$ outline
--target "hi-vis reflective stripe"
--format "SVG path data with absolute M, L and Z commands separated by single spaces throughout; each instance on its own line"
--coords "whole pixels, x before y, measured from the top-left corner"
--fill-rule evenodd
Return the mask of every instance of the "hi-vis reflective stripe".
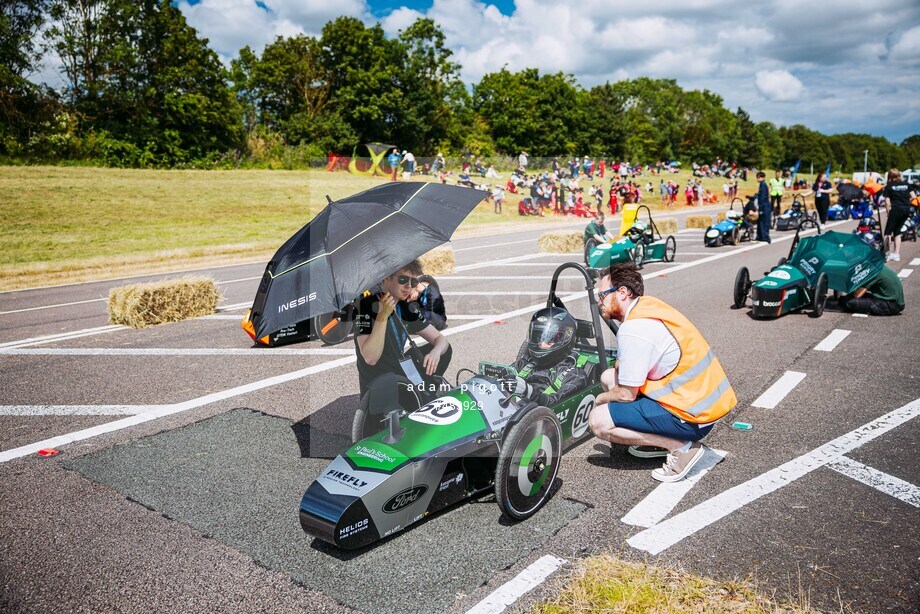
M 423 184 L 400 208 L 384 217 L 346 241 L 330 252 L 325 252 L 314 257 L 306 261 L 296 265 L 276 274 L 269 273 L 272 279 L 276 278 L 291 271 L 310 263 L 314 260 L 331 255 L 349 243 L 363 234 L 369 231 L 377 225 L 382 223 L 391 217 L 401 212 L 417 194 L 429 185 L 426 181 Z
M 666 385 L 659 389 L 648 391 L 644 394 L 650 398 L 657 401 L 663 397 L 676 391 L 677 389 L 691 381 L 704 372 L 712 363 L 716 359 L 712 349 L 698 362 L 689 369 L 680 375 L 675 377 Z
M 716 389 L 701 401 L 686 410 L 690 415 L 697 416 L 710 409 L 715 405 L 725 392 L 731 390 L 731 386 L 726 376 L 719 384 Z

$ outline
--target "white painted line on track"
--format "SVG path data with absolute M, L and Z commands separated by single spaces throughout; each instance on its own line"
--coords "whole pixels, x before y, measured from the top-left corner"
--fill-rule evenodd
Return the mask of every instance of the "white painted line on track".
M 352 356 L 356 353 L 350 349 L 320 348 L 299 348 L 295 349 L 269 348 L 112 348 L 51 348 L 31 349 L 9 348 L 0 350 L 0 355 L 57 356 L 246 356 L 251 357 L 274 356 Z
M 467 614 L 499 614 L 512 605 L 522 596 L 543 582 L 560 567 L 565 564 L 566 560 L 550 555 L 545 555 L 530 565 L 512 579 L 501 586 L 468 611 Z
M 910 266 L 920 266 L 920 258 L 915 258 L 910 262 Z
M 249 309 L 252 305 L 252 301 L 228 305 L 220 306 L 217 309 L 218 312 L 230 311 L 234 311 L 242 309 Z
M 100 416 L 123 415 L 135 415 L 154 406 L 134 405 L 0 405 L 0 416 L 74 416 L 93 415 Z
M 868 314 L 859 313 L 855 313 L 851 315 L 854 317 L 863 318 L 867 318 L 869 317 Z
M 909 403 L 835 439 L 806 454 L 785 463 L 759 476 L 729 489 L 653 527 L 647 529 L 628 539 L 627 543 L 633 547 L 656 555 L 744 506 L 789 484 L 815 470 L 839 459 L 844 455 L 916 417 L 920 412 L 920 398 Z
M 539 280 L 545 283 L 547 280 L 547 275 L 489 275 L 477 276 L 473 275 L 467 276 L 461 276 L 452 275 L 441 277 L 440 282 L 443 285 L 446 281 L 463 280 L 490 281 L 488 280 Z M 585 278 L 580 274 L 573 275 L 568 272 L 564 272 L 559 278 L 561 280 L 582 280 Z M 546 263 L 555 265 L 557 263 Z
M 245 266 L 260 265 L 264 267 L 267 261 L 253 261 L 233 264 L 211 266 L 193 269 L 169 271 L 158 273 L 148 273 L 121 277 L 101 279 L 97 280 L 34 287 L 12 290 L 0 291 L 0 294 L 8 294 L 48 289 L 55 289 L 75 286 L 108 283 L 124 280 L 136 279 L 146 277 L 162 277 L 186 273 Z
M 214 280 L 216 284 L 220 285 L 221 284 L 230 284 L 244 282 L 260 280 L 262 279 L 262 276 L 242 278 L 230 280 Z
M 147 422 L 170 415 L 179 413 L 297 379 L 355 362 L 355 357 L 345 357 L 318 365 L 240 386 L 173 405 L 152 405 L 146 407 L 138 414 L 64 435 L 55 437 L 9 450 L 0 452 L 0 463 L 36 453 L 41 449 L 58 447 Z
M 898 272 L 898 277 L 903 279 L 908 277 L 913 273 L 913 269 L 903 269 Z
M 819 351 L 824 351 L 829 352 L 835 349 L 852 331 L 841 329 L 834 329 L 827 337 L 814 347 L 814 350 Z
M 854 479 L 879 491 L 896 498 L 915 507 L 920 507 L 920 489 L 915 485 L 863 464 L 843 455 L 837 460 L 828 464 L 828 468 Z
M 448 319 L 448 323 L 451 320 L 480 320 L 493 317 L 497 317 L 501 314 L 495 314 L 494 316 L 489 314 L 463 314 L 459 315 L 453 314 L 449 314 Z
M 569 262 L 569 259 L 561 262 L 532 262 L 528 263 L 524 262 L 505 263 L 490 265 L 496 268 L 515 267 L 557 267 L 565 262 Z M 485 268 L 476 266 L 475 268 Z
M 120 325 L 107 325 L 107 326 L 85 329 L 38 337 L 29 338 L 10 342 L 0 343 L 0 349 L 18 347 L 25 347 L 68 340 L 98 334 L 102 334 L 124 329 L 128 328 Z
M 242 318 L 239 314 L 235 315 L 229 314 L 224 315 L 220 314 L 205 316 L 197 319 L 212 320 L 231 320 L 235 321 L 240 322 Z
M 523 261 L 532 260 L 543 257 L 556 256 L 566 256 L 566 254 L 533 253 L 501 259 L 497 259 L 484 262 L 465 265 L 455 267 L 455 272 L 460 272 L 477 269 L 505 265 L 509 263 L 521 262 Z M 579 256 L 583 256 L 583 254 L 576 254 Z
M 476 296 L 529 296 L 548 295 L 548 290 L 544 290 L 540 291 L 457 291 L 441 291 L 442 296 L 447 297 Z
M 538 243 L 538 236 L 531 239 L 499 243 L 455 249 L 453 249 L 454 253 L 462 252 L 481 249 L 485 249 L 510 245 L 514 245 L 527 243 L 531 243 L 535 245 Z
M 57 304 L 47 305 L 0 312 L 0 315 L 4 315 L 28 312 L 50 309 L 54 308 L 71 306 L 91 303 L 107 301 L 107 298 L 97 298 L 99 299 L 94 299 L 79 301 Z
M 786 371 L 782 377 L 769 388 L 752 403 L 752 407 L 756 407 L 770 409 L 774 408 L 806 377 L 805 373 L 790 371 Z
M 678 482 L 660 484 L 621 519 L 623 523 L 636 526 L 649 527 L 656 525 L 668 515 L 691 489 L 708 471 L 725 458 L 727 452 L 707 448 L 704 456 L 684 479 Z

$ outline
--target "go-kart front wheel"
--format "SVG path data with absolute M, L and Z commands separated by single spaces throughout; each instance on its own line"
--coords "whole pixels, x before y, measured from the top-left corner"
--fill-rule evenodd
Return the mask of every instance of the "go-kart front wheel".
M 589 257 L 592 251 L 597 247 L 597 243 L 595 239 L 591 238 L 585 242 L 584 251 L 584 261 L 586 266 L 590 266 Z
M 740 309 L 744 306 L 751 287 L 750 274 L 747 267 L 741 267 L 738 272 L 735 279 L 733 296 L 735 309 Z
M 632 259 L 637 269 L 641 269 L 645 260 L 645 244 L 639 243 L 633 248 L 632 255 Z
M 813 288 L 812 303 L 812 317 L 818 318 L 822 315 L 826 305 L 828 290 L 828 280 L 826 272 L 821 272 Z
M 558 471 L 561 457 L 562 431 L 559 421 L 555 414 L 545 407 L 538 407 L 528 413 L 512 427 L 503 441 L 496 470 L 495 484 L 496 502 L 504 514 L 515 520 L 523 520 L 533 515 L 547 502 Z
M 663 262 L 673 262 L 675 258 L 676 252 L 676 239 L 672 236 L 668 236 L 665 243 L 665 248 L 663 258 Z
M 353 420 L 352 431 L 352 442 L 357 442 L 381 431 L 385 426 L 385 415 L 371 415 L 369 408 L 369 400 L 370 394 L 365 393 L 360 402 L 360 406 L 356 412 Z

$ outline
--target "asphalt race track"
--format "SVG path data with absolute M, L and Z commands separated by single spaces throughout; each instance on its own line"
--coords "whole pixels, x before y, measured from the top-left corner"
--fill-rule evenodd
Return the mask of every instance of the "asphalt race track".
M 713 450 L 684 483 L 660 485 L 649 477 L 655 465 L 593 439 L 563 456 L 559 488 L 548 506 L 523 524 L 506 521 L 490 496 L 468 501 L 362 551 L 344 553 L 312 539 L 300 530 L 296 512 L 303 490 L 348 440 L 358 390 L 352 341 L 331 347 L 311 342 L 269 350 L 252 346 L 239 321 L 253 297 L 264 263 L 203 270 L 217 280 L 224 297 L 219 315 L 139 331 L 107 325 L 105 296 L 121 279 L 0 294 L 0 611 L 241 611 L 498 612 L 509 602 L 521 608 L 544 595 L 569 563 L 597 551 L 677 566 L 716 578 L 755 578 L 759 589 L 825 610 L 915 611 L 920 601 L 920 420 L 920 288 L 920 246 L 905 243 L 901 263 L 890 263 L 904 278 L 907 310 L 896 318 L 861 318 L 838 312 L 832 302 L 821 319 L 800 313 L 760 322 L 730 307 L 735 272 L 745 264 L 756 278 L 787 254 L 793 233 L 773 233 L 774 243 L 704 249 L 701 230 L 679 232 L 676 263 L 645 266 L 646 292 L 675 305 L 701 329 L 726 369 L 740 400 L 737 408 L 705 441 Z M 544 302 L 554 266 L 581 257 L 535 253 L 538 230 L 454 241 L 457 273 L 439 279 L 447 304 L 454 355 L 448 378 L 482 359 L 510 363 L 525 338 L 529 315 Z M 576 314 L 588 315 L 583 282 L 567 273 L 558 290 Z M 751 423 L 751 431 L 732 430 L 732 420 Z M 54 457 L 36 455 L 38 448 L 59 449 Z M 854 221 L 834 226 L 848 232 Z

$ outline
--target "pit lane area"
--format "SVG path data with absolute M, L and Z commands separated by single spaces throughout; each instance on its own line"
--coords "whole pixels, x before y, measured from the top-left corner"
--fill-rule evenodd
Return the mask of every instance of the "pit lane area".
M 550 506 L 525 524 L 504 526 L 490 498 L 459 506 L 346 561 L 323 551 L 297 528 L 296 505 L 303 490 L 343 437 L 358 388 L 350 354 L 259 354 L 239 329 L 240 305 L 252 299 L 261 267 L 216 270 L 223 280 L 254 279 L 225 285 L 225 315 L 142 331 L 119 330 L 74 336 L 105 326 L 104 303 L 87 303 L 5 315 L 0 361 L 3 407 L 33 408 L 33 413 L 1 417 L 0 453 L 89 426 L 110 425 L 159 407 L 188 408 L 65 445 L 59 457 L 22 456 L 0 464 L 2 528 L 0 602 L 6 609 L 122 609 L 131 608 L 310 611 L 356 608 L 368 611 L 465 611 L 546 553 L 569 561 L 603 547 L 630 558 L 662 560 L 717 577 L 757 576 L 760 587 L 805 594 L 817 607 L 907 610 L 918 601 L 916 506 L 823 465 L 653 555 L 627 542 L 646 529 L 620 521 L 659 486 L 647 474 L 656 463 L 634 459 L 594 440 L 564 455 L 560 488 Z M 707 443 L 729 455 L 698 480 L 652 529 L 920 397 L 920 373 L 915 363 L 918 329 L 910 324 L 920 296 L 911 277 L 905 280 L 908 310 L 896 319 L 855 318 L 829 309 L 819 320 L 802 313 L 759 323 L 730 308 L 733 273 L 744 263 L 756 274 L 788 251 L 788 240 L 769 246 L 703 249 L 700 233 L 683 232 L 674 266 L 646 266 L 647 292 L 674 304 L 698 325 L 723 363 L 740 398 L 733 418 L 754 424 L 748 433 L 717 426 Z M 454 357 L 449 376 L 484 359 L 511 361 L 525 336 L 529 313 L 544 300 L 553 266 L 570 258 L 544 255 L 511 262 L 488 262 L 528 254 L 498 243 L 537 238 L 523 234 L 456 242 L 458 273 L 441 279 L 450 317 Z M 916 421 L 909 420 L 844 455 L 882 473 L 916 484 Z M 770 410 L 751 406 L 786 371 L 807 375 Z M 277 430 L 212 428 L 242 415 L 283 425 Z M 94 416 L 60 414 L 71 406 L 120 408 L 126 413 Z M 851 332 L 831 353 L 812 349 L 837 328 Z M 52 304 L 49 296 L 17 296 L 15 310 Z M 102 290 L 77 286 L 64 303 L 87 299 Z M 920 252 L 910 243 L 898 268 L 907 269 Z M 560 284 L 563 294 L 583 292 L 574 277 Z M 569 303 L 583 318 L 586 300 L 574 296 Z M 0 295 L 0 312 L 14 311 L 8 295 Z M 53 333 L 72 336 L 48 342 L 33 340 Z M 293 348 L 319 351 L 319 343 L 306 343 Z M 136 353 L 104 355 L 106 349 L 131 350 Z M 524 599 L 538 598 L 545 585 Z M 35 351 L 3 354 L 2 349 Z

